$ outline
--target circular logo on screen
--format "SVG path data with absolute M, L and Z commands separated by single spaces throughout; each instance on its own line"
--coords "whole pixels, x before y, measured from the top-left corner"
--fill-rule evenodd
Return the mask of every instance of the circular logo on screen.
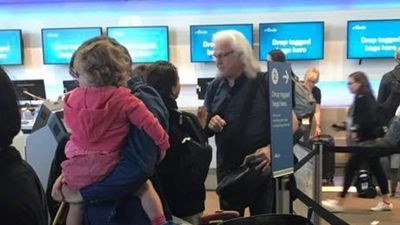
M 275 85 L 279 82 L 279 76 L 278 72 L 276 68 L 273 68 L 271 74 L 272 83 Z

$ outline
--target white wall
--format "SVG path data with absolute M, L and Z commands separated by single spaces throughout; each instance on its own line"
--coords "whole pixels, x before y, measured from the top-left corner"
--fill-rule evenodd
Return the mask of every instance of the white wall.
M 393 60 L 365 60 L 362 65 L 358 65 L 358 60 L 346 60 L 346 32 L 347 20 L 358 19 L 369 19 L 396 18 L 400 13 L 400 9 L 361 10 L 323 11 L 281 12 L 249 13 L 249 14 L 230 12 L 223 13 L 219 12 L 205 11 L 201 13 L 180 12 L 176 15 L 170 12 L 163 13 L 158 11 L 153 15 L 148 11 L 144 12 L 140 7 L 136 8 L 128 3 L 116 3 L 106 6 L 94 3 L 79 4 L 19 5 L 0 9 L 0 29 L 16 28 L 23 29 L 25 50 L 25 66 L 6 67 L 13 79 L 45 79 L 47 95 L 53 99 L 62 94 L 62 80 L 70 79 L 66 65 L 43 65 L 42 59 L 40 28 L 63 27 L 109 26 L 150 25 L 168 25 L 170 32 L 170 59 L 178 68 L 183 86 L 178 103 L 180 107 L 195 107 L 202 104 L 195 95 L 195 85 L 197 77 L 207 77 L 214 76 L 216 72 L 214 64 L 195 64 L 190 62 L 189 26 L 193 24 L 254 23 L 255 50 L 258 57 L 258 24 L 264 22 L 305 21 L 325 21 L 325 59 L 318 61 L 293 62 L 294 71 L 299 75 L 303 74 L 306 69 L 313 66 L 318 67 L 322 73 L 321 80 L 345 80 L 348 74 L 356 70 L 363 70 L 373 79 L 379 79 L 382 74 L 394 66 Z M 327 101 L 326 105 L 335 100 L 338 93 L 323 93 L 323 100 Z M 210 167 L 215 168 L 215 160 Z M 262 66 L 265 70 L 265 62 Z M 343 92 L 347 92 L 344 87 Z
M 153 25 L 168 25 L 170 32 L 170 60 L 178 67 L 183 87 L 181 96 L 178 100 L 181 107 L 193 107 L 202 103 L 195 98 L 195 85 L 197 77 L 205 77 L 214 76 L 216 72 L 214 64 L 195 64 L 190 62 L 189 26 L 193 24 L 254 23 L 255 53 L 258 56 L 258 24 L 263 22 L 304 21 L 325 21 L 325 59 L 317 61 L 297 61 L 292 63 L 294 70 L 298 75 L 302 75 L 307 68 L 314 66 L 319 68 L 322 75 L 321 80 L 341 80 L 346 79 L 347 75 L 356 70 L 363 70 L 368 74 L 371 80 L 378 79 L 386 71 L 390 70 L 394 65 L 394 60 L 365 60 L 362 65 L 358 65 L 358 60 L 346 60 L 346 32 L 347 20 L 358 19 L 369 19 L 396 18 L 400 13 L 400 8 L 372 10 L 361 10 L 280 12 L 251 13 L 247 14 L 230 12 L 222 13 L 198 12 L 186 15 L 182 14 L 176 15 L 169 13 L 151 13 L 127 8 L 130 4 L 118 3 L 106 6 L 93 3 L 84 4 L 58 4 L 26 5 L 10 7 L 0 10 L 0 29 L 13 28 L 23 29 L 25 50 L 25 65 L 6 68 L 14 79 L 45 79 L 47 93 L 49 97 L 54 99 L 62 93 L 62 80 L 71 79 L 67 71 L 67 66 L 61 65 L 42 65 L 42 58 L 40 29 L 52 27 L 67 27 L 100 26 L 104 28 L 108 26 Z M 327 100 L 332 101 L 331 95 L 335 96 L 335 93 L 323 93 Z M 266 64 L 262 62 L 264 69 Z

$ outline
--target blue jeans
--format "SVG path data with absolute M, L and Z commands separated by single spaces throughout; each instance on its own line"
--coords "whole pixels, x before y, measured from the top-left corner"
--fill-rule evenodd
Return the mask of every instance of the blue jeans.
M 151 223 L 144 212 L 141 204 L 139 199 L 132 195 L 119 202 L 105 202 L 94 204 L 87 204 L 85 209 L 84 224 L 87 225 L 145 225 L 150 225 Z

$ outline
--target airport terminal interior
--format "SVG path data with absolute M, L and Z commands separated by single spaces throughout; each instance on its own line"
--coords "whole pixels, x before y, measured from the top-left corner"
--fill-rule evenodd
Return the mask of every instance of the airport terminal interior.
M 290 212 L 307 218 L 309 209 L 317 204 L 309 221 L 314 225 L 338 224 L 323 219 L 319 213 L 323 200 L 337 197 L 342 189 L 345 167 L 350 154 L 343 151 L 334 153 L 335 146 L 346 146 L 346 132 L 335 130 L 332 124 L 346 122 L 354 97 L 349 90 L 348 76 L 355 71 L 363 71 L 368 77 L 374 97 L 378 95 L 382 76 L 400 64 L 400 0 L 376 0 L 358 1 L 336 0 L 317 1 L 303 0 L 258 0 L 250 1 L 232 0 L 228 1 L 184 0 L 0 0 L 0 65 L 7 72 L 16 90 L 21 112 L 21 130 L 12 143 L 35 171 L 46 190 L 50 169 L 57 147 L 67 133 L 63 117 L 63 95 L 79 86 L 79 82 L 70 75 L 69 66 L 73 53 L 86 40 L 102 35 L 113 38 L 128 49 L 134 67 L 144 64 L 149 65 L 159 60 L 168 61 L 176 66 L 181 86 L 180 94 L 176 100 L 180 110 L 196 114 L 199 106 L 203 106 L 207 87 L 217 76 L 218 70 L 215 60 L 223 56 L 214 54 L 213 34 L 225 30 L 235 30 L 240 32 L 251 46 L 255 57 L 260 63 L 262 71 L 268 71 L 268 52 L 279 48 L 286 56 L 286 61 L 295 75 L 302 81 L 308 69 L 315 68 L 320 72 L 315 84 L 321 91 L 321 117 L 320 126 L 321 134 L 333 138 L 331 152 L 320 145 L 312 146 L 306 133 L 292 149 L 299 161 L 312 152 L 319 152 L 294 171 L 298 189 L 310 200 L 298 199 L 292 204 L 288 198 L 288 191 L 277 189 L 277 212 L 286 213 L 285 207 L 291 207 Z M 397 168 L 398 178 L 389 178 L 388 182 L 398 182 L 397 186 L 390 187 L 392 211 L 374 212 L 368 210 L 380 201 L 379 190 L 376 198 L 360 198 L 354 181 L 344 207 L 344 212 L 329 213 L 325 210 L 322 214 L 328 218 L 339 217 L 341 224 L 362 225 L 400 225 L 400 158 L 396 165 L 380 160 L 386 171 Z M 217 151 L 214 136 L 208 140 L 212 148 L 212 157 L 205 183 L 206 196 L 204 216 L 220 210 L 217 189 Z M 302 124 L 313 131 L 317 128 L 315 119 Z M 285 176 L 293 172 L 293 163 L 279 180 L 284 182 Z M 244 216 L 251 216 L 247 210 Z

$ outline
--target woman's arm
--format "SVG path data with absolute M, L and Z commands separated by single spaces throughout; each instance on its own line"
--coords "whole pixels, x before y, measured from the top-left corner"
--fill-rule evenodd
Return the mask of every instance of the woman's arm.
M 299 128 L 299 122 L 296 115 L 294 111 L 292 109 L 292 133 L 294 134 Z
M 154 115 L 154 114 L 150 112 L 146 106 L 141 100 L 134 96 L 129 96 L 125 109 L 130 122 L 151 137 L 160 150 L 165 152 L 169 148 L 168 135 L 164 128 L 160 124 L 158 120 Z
M 373 135 L 378 124 L 377 115 L 377 104 L 372 94 L 366 94 L 356 98 L 354 106 L 353 123 L 355 130 L 359 135 L 360 141 L 362 141 L 367 138 L 373 138 Z
M 316 107 L 314 115 L 316 125 L 315 128 L 315 132 L 313 136 L 317 136 L 321 135 L 322 132 L 321 127 L 321 109 L 320 104 L 316 104 Z

